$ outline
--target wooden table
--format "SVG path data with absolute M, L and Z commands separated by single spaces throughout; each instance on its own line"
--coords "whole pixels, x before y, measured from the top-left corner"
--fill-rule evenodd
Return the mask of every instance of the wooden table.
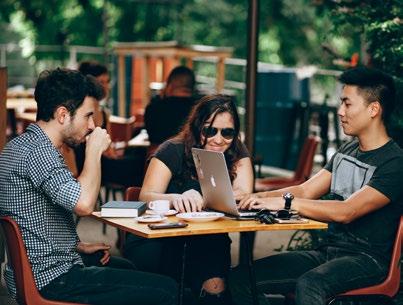
M 215 221 L 207 222 L 189 222 L 187 227 L 183 228 L 167 229 L 152 230 L 148 228 L 147 224 L 139 223 L 133 218 L 102 218 L 99 212 L 93 212 L 91 217 L 110 225 L 130 233 L 146 238 L 159 238 L 185 236 L 215 234 L 237 232 L 273 231 L 288 230 L 327 229 L 328 224 L 312 220 L 307 223 L 297 224 L 263 224 L 253 220 L 244 220 L 240 221 L 227 218 L 226 217 Z M 250 279 L 254 304 L 258 304 L 256 282 L 253 267 L 253 261 L 251 243 L 248 242 L 248 247 L 246 255 L 248 260 L 249 272 Z M 182 304 L 183 290 L 184 270 L 182 270 L 180 289 L 179 304 Z M 173 222 L 181 220 L 174 216 L 170 216 L 167 221 Z M 185 258 L 185 250 L 184 252 L 184 260 Z M 186 242 L 185 247 L 186 250 Z
M 93 212 L 91 216 L 96 219 L 130 233 L 146 238 L 155 238 L 168 237 L 187 236 L 225 233 L 238 232 L 268 231 L 291 230 L 323 229 L 327 229 L 327 225 L 328 224 L 312 220 L 307 223 L 297 224 L 272 224 L 268 225 L 260 223 L 254 220 L 242 220 L 242 221 L 230 219 L 226 217 L 215 221 L 205 222 L 189 222 L 187 227 L 183 228 L 167 229 L 152 230 L 148 228 L 147 224 L 139 223 L 133 218 L 103 218 L 100 216 L 100 212 Z M 167 221 L 181 221 L 174 216 L 170 216 Z
M 7 100 L 6 105 L 7 109 L 21 110 L 20 112 L 22 112 L 26 109 L 37 109 L 37 105 L 36 101 L 32 98 L 7 98 Z

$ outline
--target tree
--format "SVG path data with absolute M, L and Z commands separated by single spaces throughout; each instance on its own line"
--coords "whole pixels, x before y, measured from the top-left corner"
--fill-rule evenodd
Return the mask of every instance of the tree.
M 398 104 L 389 129 L 391 134 L 399 144 L 403 148 L 403 107 L 401 99 L 403 92 L 403 21 L 400 16 L 403 16 L 403 0 L 373 0 L 369 1 L 353 0 L 345 0 L 333 1 L 327 0 L 322 5 L 330 10 L 330 17 L 334 23 L 334 31 L 341 33 L 349 33 L 354 32 L 360 35 L 363 50 L 369 54 L 369 60 L 366 64 L 384 71 L 394 76 L 396 81 L 397 87 Z

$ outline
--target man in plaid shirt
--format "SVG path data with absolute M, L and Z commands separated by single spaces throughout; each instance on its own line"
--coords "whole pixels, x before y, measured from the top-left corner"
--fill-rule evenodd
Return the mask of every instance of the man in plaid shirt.
M 31 264 L 37 287 L 42 295 L 49 299 L 90 304 L 176 304 L 177 287 L 175 281 L 163 276 L 141 272 L 131 269 L 119 269 L 106 266 L 110 258 L 107 244 L 83 244 L 78 238 L 73 219 L 73 213 L 82 216 L 88 215 L 93 211 L 99 191 L 101 175 L 100 158 L 111 142 L 106 130 L 94 126 L 93 116 L 94 110 L 94 93 L 97 89 L 97 83 L 79 72 L 65 69 L 57 69 L 52 71 L 43 71 L 39 77 L 35 91 L 35 99 L 38 105 L 37 122 L 30 125 L 24 133 L 7 144 L 0 157 L 0 215 L 12 217 L 19 225 Z M 83 171 L 76 180 L 69 171 L 59 151 L 63 144 L 74 147 L 86 141 L 86 156 Z M 80 254 L 91 254 L 100 251 L 104 251 L 101 261 L 102 267 L 86 266 Z M 5 277 L 11 294 L 16 294 L 12 270 L 8 266 Z

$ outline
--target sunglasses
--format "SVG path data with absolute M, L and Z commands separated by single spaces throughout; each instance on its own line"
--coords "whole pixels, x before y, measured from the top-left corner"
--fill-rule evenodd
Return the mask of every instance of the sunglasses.
M 220 131 L 221 136 L 225 139 L 227 140 L 231 140 L 235 137 L 235 133 L 236 133 L 234 128 L 217 128 L 209 126 L 204 126 L 206 127 L 203 127 L 201 132 L 204 137 L 209 138 L 213 137 Z

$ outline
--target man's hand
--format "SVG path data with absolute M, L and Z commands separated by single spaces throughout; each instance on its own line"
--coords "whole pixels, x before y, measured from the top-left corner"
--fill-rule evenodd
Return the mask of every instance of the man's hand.
M 99 127 L 96 127 L 92 133 L 88 136 L 86 143 L 86 155 L 93 155 L 95 154 L 100 156 L 103 152 L 107 150 L 111 143 L 111 140 L 109 135 L 106 130 Z
M 200 193 L 193 189 L 191 189 L 175 197 L 175 198 L 172 202 L 174 208 L 178 211 L 183 213 L 184 212 L 197 212 L 201 211 L 204 203 L 203 199 Z
M 111 246 L 104 243 L 89 243 L 79 242 L 77 245 L 77 252 L 87 254 L 92 254 L 98 251 L 102 251 L 105 253 L 104 254 L 100 261 L 102 265 L 104 265 L 108 263 L 110 259 L 110 255 L 109 250 Z
M 250 194 L 234 194 L 236 201 L 239 201 L 238 206 L 239 209 L 248 209 L 248 207 L 252 201 L 252 199 L 256 199 L 259 198 L 256 193 L 252 193 Z
M 259 198 L 255 196 L 254 197 L 254 193 L 244 197 L 238 205 L 239 209 L 265 209 L 273 211 L 276 211 L 284 208 L 284 199 L 281 197 L 275 197 Z

